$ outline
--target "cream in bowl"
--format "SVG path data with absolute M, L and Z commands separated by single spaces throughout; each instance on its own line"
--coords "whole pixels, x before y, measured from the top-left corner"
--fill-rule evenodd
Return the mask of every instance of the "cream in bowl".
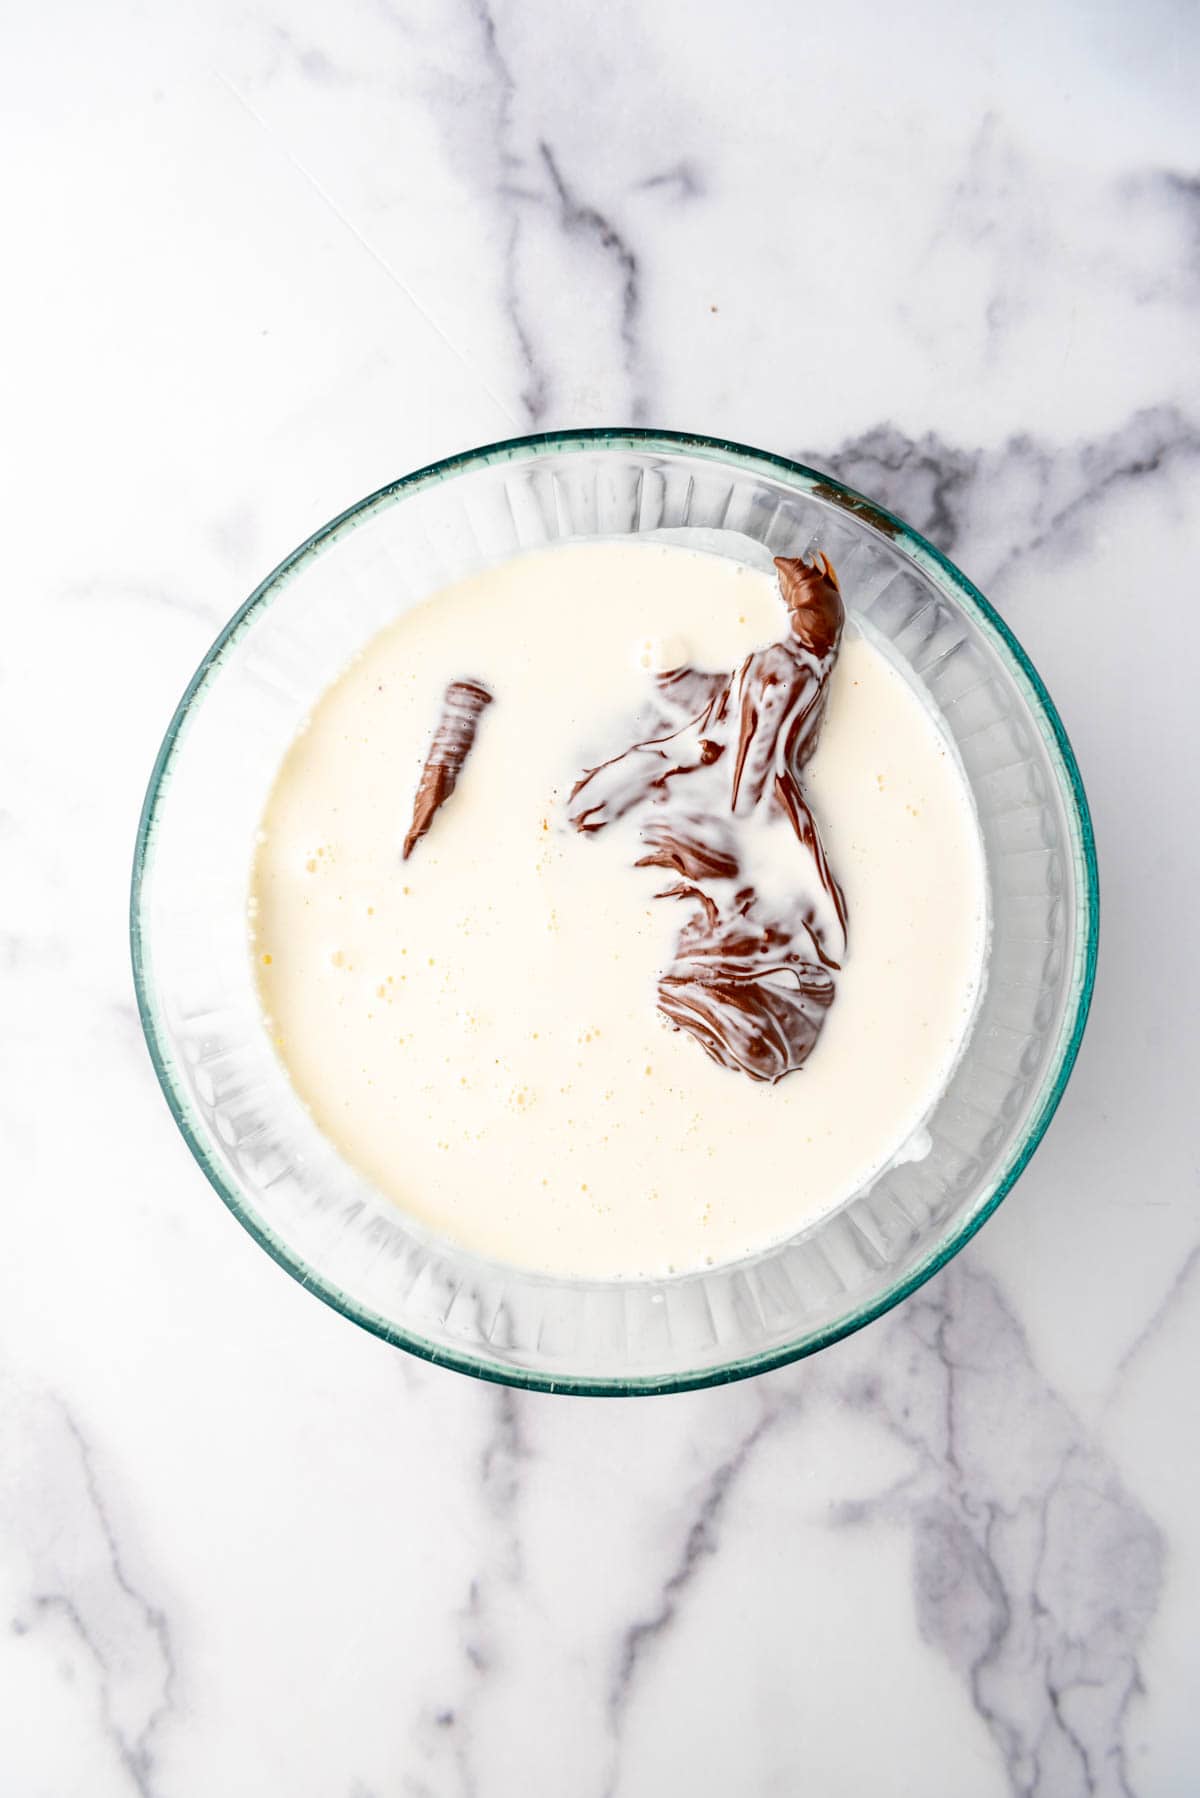
M 266 1027 L 289 1079 L 321 1131 L 370 1183 L 426 1229 L 480 1255 L 570 1279 L 655 1278 L 749 1258 L 839 1206 L 894 1160 L 921 1155 L 924 1124 L 957 1060 L 981 986 L 987 926 L 984 850 L 963 766 L 927 701 L 855 614 L 854 593 L 822 558 L 741 559 L 650 540 L 572 542 L 510 558 L 441 589 L 376 633 L 318 699 L 283 761 L 264 810 L 251 881 L 250 943 Z
M 270 573 L 207 652 L 170 724 L 149 783 L 135 854 L 130 933 L 137 994 L 154 1068 L 199 1167 L 259 1244 L 310 1291 L 388 1341 L 482 1377 L 572 1393 L 648 1394 L 734 1379 L 820 1349 L 905 1297 L 962 1245 L 1011 1189 L 1062 1097 L 1086 1020 L 1097 951 L 1097 875 L 1086 802 L 1064 729 L 1029 659 L 972 583 L 902 522 L 821 472 L 724 442 L 649 430 L 562 433 L 488 446 L 406 476 L 336 517 Z

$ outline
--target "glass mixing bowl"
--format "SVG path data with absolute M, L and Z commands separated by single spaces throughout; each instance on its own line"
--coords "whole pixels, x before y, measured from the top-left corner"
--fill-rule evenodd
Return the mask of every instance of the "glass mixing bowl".
M 516 1386 L 594 1394 L 658 1393 L 736 1379 L 812 1352 L 866 1323 L 913 1291 L 966 1242 L 1018 1179 L 1055 1111 L 1077 1053 L 1092 989 L 1097 945 L 1097 872 L 1087 803 L 1069 742 L 1042 682 L 1012 634 L 972 584 L 920 535 L 868 500 L 815 471 L 738 445 L 664 432 L 602 429 L 531 437 L 472 451 L 403 478 L 343 513 L 289 556 L 248 599 L 208 652 L 176 711 L 153 769 L 136 843 L 131 912 L 133 970 L 150 1055 L 177 1123 L 211 1184 L 259 1243 L 302 1283 L 359 1324 L 427 1359 Z M 884 638 L 954 739 L 973 793 L 986 852 L 991 926 L 987 978 L 963 1055 L 928 1121 L 929 1154 L 891 1168 L 789 1240 L 741 1261 L 667 1279 L 596 1282 L 549 1277 L 475 1256 L 418 1226 L 345 1162 L 311 1122 L 274 1055 L 259 1015 L 246 935 L 247 877 L 259 814 L 285 749 L 318 696 L 357 649 L 396 614 L 446 584 L 514 553 L 564 539 L 683 527 L 742 533 L 780 554 L 830 554 L 852 614 Z

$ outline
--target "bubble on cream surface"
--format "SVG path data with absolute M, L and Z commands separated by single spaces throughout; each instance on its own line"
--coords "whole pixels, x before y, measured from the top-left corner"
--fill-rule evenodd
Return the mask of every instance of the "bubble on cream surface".
M 809 1062 L 774 1086 L 759 1086 L 715 1064 L 656 1010 L 656 985 L 678 923 L 660 900 L 661 870 L 636 868 L 619 831 L 583 839 L 568 826 L 565 801 L 577 774 L 631 738 L 649 677 L 683 645 L 694 667 L 728 670 L 781 633 L 777 583 L 763 571 L 675 546 L 595 541 L 534 553 L 472 577 L 404 614 L 369 644 L 316 705 L 285 761 L 267 807 L 253 868 L 253 956 L 273 1040 L 299 1094 L 348 1160 L 424 1224 L 482 1253 L 571 1276 L 657 1274 L 723 1262 L 769 1245 L 836 1204 L 912 1143 L 957 1053 L 973 1006 L 983 960 L 986 906 L 982 848 L 959 766 L 923 703 L 870 638 L 848 630 L 832 680 L 828 718 L 807 775 L 807 793 L 847 900 L 850 944 L 834 1004 Z M 470 676 L 494 694 L 455 789 L 406 863 L 400 856 L 418 782 L 447 685 Z

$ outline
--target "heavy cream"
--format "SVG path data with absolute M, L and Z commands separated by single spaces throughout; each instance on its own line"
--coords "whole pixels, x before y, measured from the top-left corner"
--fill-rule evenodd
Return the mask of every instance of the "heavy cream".
M 663 899 L 664 865 L 634 868 L 646 815 L 621 817 L 599 832 L 578 831 L 577 778 L 640 739 L 657 669 L 732 670 L 784 634 L 787 616 L 775 577 L 722 557 L 660 543 L 571 543 L 511 561 L 439 593 L 380 633 L 322 698 L 284 763 L 266 809 L 252 880 L 252 944 L 268 1026 L 293 1082 L 326 1134 L 378 1187 L 427 1226 L 485 1254 L 571 1276 L 660 1274 L 740 1257 L 787 1235 L 845 1198 L 913 1139 L 949 1072 L 970 1017 L 983 963 L 986 906 L 982 848 L 960 768 L 925 705 L 878 647 L 850 628 L 829 680 L 827 712 L 803 793 L 846 902 L 845 953 L 826 903 L 815 928 L 836 968 L 836 995 L 802 1064 L 771 1085 L 719 1065 L 658 1009 L 659 979 L 678 956 L 679 902 Z M 446 689 L 454 682 L 478 683 L 493 699 L 474 712 L 470 753 L 407 861 L 401 855 Z M 801 878 L 793 841 L 767 806 L 746 824 L 758 883 L 778 906 Z

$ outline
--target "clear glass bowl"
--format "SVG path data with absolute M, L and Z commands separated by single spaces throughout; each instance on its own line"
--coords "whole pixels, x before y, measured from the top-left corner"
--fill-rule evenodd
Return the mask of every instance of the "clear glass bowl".
M 1092 990 L 1097 944 L 1097 873 L 1088 809 L 1070 744 L 1042 682 L 1008 629 L 966 577 L 905 524 L 825 475 L 738 445 L 664 432 L 601 429 L 526 438 L 467 453 L 406 477 L 356 505 L 308 540 L 262 583 L 216 640 L 179 704 L 152 772 L 136 845 L 131 912 L 133 966 L 142 1020 L 156 1071 L 179 1127 L 213 1186 L 259 1243 L 306 1286 L 364 1327 L 430 1360 L 513 1385 L 594 1394 L 653 1393 L 733 1380 L 812 1352 L 867 1322 L 913 1291 L 965 1243 L 1013 1185 L 1047 1127 L 1074 1063 Z M 737 1263 L 660 1281 L 567 1281 L 480 1259 L 419 1227 L 348 1166 L 311 1122 L 277 1062 L 260 1021 L 246 939 L 247 873 L 260 809 L 284 751 L 315 699 L 358 647 L 400 611 L 452 580 L 513 553 L 562 539 L 690 526 L 741 532 L 780 554 L 829 553 L 852 611 L 887 638 L 956 741 L 977 805 L 989 877 L 991 944 L 986 985 L 963 1056 L 927 1124 L 933 1147 L 925 1159 L 892 1168 L 787 1242 Z

